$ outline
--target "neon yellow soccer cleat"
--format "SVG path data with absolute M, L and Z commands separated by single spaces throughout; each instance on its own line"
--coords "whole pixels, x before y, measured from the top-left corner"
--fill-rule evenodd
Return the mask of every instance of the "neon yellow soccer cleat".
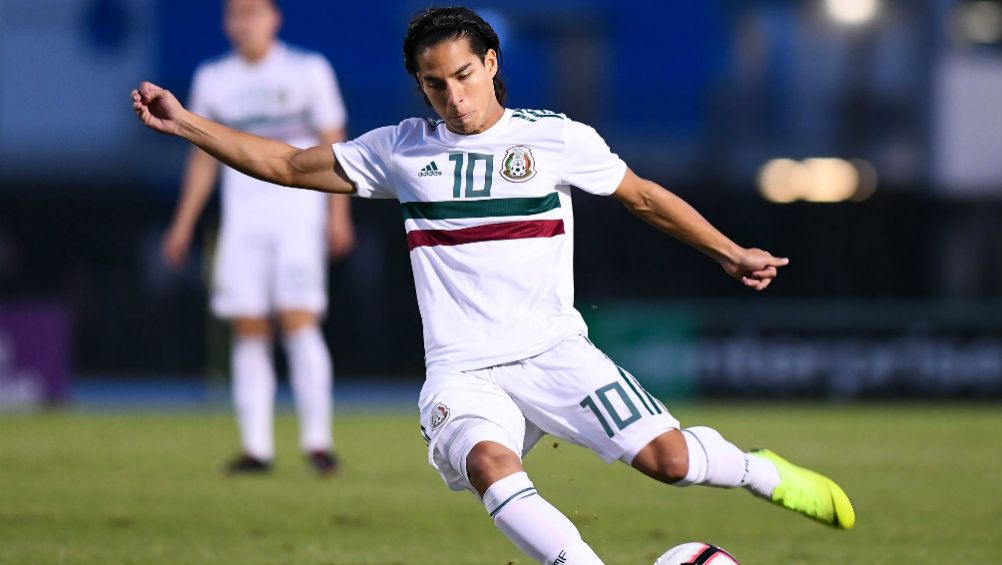
M 772 492 L 771 499 L 773 503 L 802 514 L 826 525 L 845 530 L 852 528 L 855 522 L 855 514 L 851 503 L 847 495 L 834 481 L 820 474 L 793 464 L 767 449 L 758 449 L 750 451 L 751 455 L 767 459 L 776 465 L 780 476 L 780 483 Z

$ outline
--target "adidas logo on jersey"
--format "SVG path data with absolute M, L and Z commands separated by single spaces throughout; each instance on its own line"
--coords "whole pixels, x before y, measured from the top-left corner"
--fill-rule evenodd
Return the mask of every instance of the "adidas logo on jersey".
M 439 170 L 435 161 L 433 161 L 427 165 L 419 171 L 418 176 L 420 177 L 437 176 L 441 176 L 442 172 Z

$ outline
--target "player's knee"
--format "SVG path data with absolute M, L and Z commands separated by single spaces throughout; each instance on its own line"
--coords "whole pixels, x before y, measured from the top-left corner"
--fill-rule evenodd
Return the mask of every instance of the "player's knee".
M 669 483 L 676 483 L 684 479 L 688 472 L 688 459 L 687 454 L 684 450 L 680 452 L 676 450 L 665 453 L 659 457 L 657 467 L 657 479 L 662 482 Z
M 269 338 L 271 333 L 271 328 L 267 319 L 263 318 L 257 318 L 241 317 L 232 319 L 232 325 L 234 332 L 238 338 Z
M 283 331 L 286 335 L 295 333 L 303 328 L 314 327 L 318 325 L 317 315 L 311 312 L 303 310 L 290 310 L 288 311 L 283 311 L 279 313 L 279 320 Z
M 517 455 L 506 446 L 492 441 L 484 441 L 476 444 L 467 457 L 466 464 L 468 479 L 481 495 L 495 482 L 514 473 L 522 471 L 521 461 Z
M 491 421 L 475 417 L 465 417 L 451 421 L 441 430 L 436 447 L 453 468 L 466 478 L 472 487 L 482 495 L 496 481 L 511 474 L 522 470 L 520 458 L 517 453 L 519 444 L 513 439 L 508 431 Z
M 659 481 L 670 484 L 679 482 L 686 477 L 689 469 L 688 453 L 683 435 L 677 430 L 672 430 L 656 438 L 637 454 L 632 463 L 634 467 L 649 476 Z

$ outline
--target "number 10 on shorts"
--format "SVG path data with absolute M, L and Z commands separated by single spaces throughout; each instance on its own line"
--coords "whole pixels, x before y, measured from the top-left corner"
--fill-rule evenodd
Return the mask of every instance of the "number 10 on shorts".
M 620 432 L 641 418 L 640 412 L 623 387 L 619 382 L 613 382 L 600 388 L 580 402 L 580 406 L 590 409 L 602 426 L 608 437 L 612 437 L 615 433 L 610 425 L 610 420 Z M 617 397 L 628 412 L 626 418 L 621 414 L 621 410 L 616 407 L 611 397 Z

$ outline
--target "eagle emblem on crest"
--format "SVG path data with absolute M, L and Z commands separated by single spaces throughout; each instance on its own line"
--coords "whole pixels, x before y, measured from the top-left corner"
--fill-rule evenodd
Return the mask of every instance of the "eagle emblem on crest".
M 530 148 L 523 146 L 514 146 L 508 149 L 502 161 L 501 176 L 512 182 L 521 183 L 529 180 L 535 176 L 536 172 L 535 161 Z

